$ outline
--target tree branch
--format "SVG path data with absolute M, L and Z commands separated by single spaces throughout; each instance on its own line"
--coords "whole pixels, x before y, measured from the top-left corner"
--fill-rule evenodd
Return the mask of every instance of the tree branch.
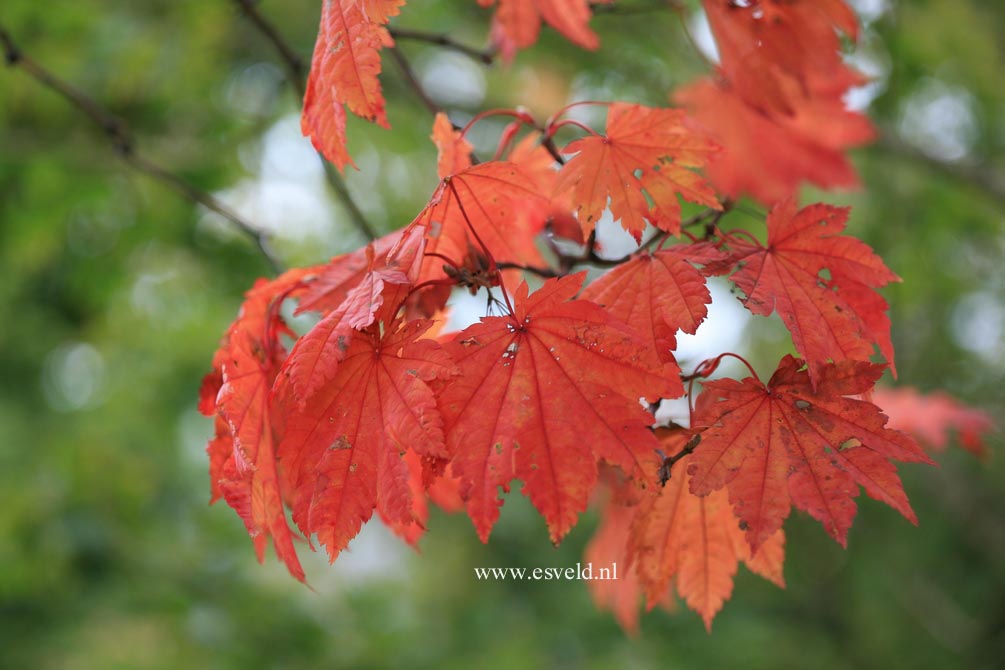
M 307 69 L 305 63 L 297 53 L 283 38 L 276 27 L 261 14 L 257 7 L 257 0 L 233 0 L 239 9 L 248 19 L 268 40 L 276 50 L 287 71 L 287 76 L 290 83 L 295 89 L 299 99 L 303 99 L 305 95 L 305 84 L 307 77 Z
M 407 40 L 423 42 L 447 48 L 463 54 L 486 65 L 493 65 L 497 52 L 492 48 L 480 50 L 458 42 L 445 34 L 429 32 L 405 28 L 391 27 L 387 29 L 394 40 Z
M 413 90 L 421 102 L 434 116 L 442 111 L 441 107 L 429 97 L 407 59 L 397 46 L 388 48 L 391 54 L 407 83 Z
M 659 480 L 664 487 L 671 477 L 672 473 L 671 471 L 674 464 L 693 452 L 700 443 L 701 439 L 701 433 L 692 436 L 682 450 L 672 456 L 664 458 L 659 470 Z
M 302 101 L 305 95 L 307 79 L 307 67 L 296 51 L 282 36 L 277 27 L 258 11 L 256 0 L 232 0 L 237 7 L 274 46 L 287 72 L 287 77 Z M 318 152 L 324 166 L 324 170 L 327 181 L 346 210 L 354 227 L 369 240 L 374 240 L 379 236 L 351 195 L 341 174 Z
M 215 197 L 137 152 L 135 139 L 125 123 L 83 92 L 57 77 L 22 52 L 5 29 L 0 25 L 0 41 L 4 49 L 5 60 L 10 67 L 17 67 L 41 85 L 58 94 L 86 116 L 101 129 L 118 156 L 133 169 L 158 181 L 190 200 L 216 213 L 232 223 L 246 236 L 253 241 L 276 273 L 281 272 L 284 266 L 275 255 L 266 236 Z

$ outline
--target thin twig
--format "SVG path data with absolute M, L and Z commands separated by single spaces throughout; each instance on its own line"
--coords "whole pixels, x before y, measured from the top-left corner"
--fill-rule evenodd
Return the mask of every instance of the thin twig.
M 275 272 L 282 272 L 283 266 L 273 252 L 266 236 L 215 197 L 137 152 L 135 139 L 124 121 L 110 112 L 89 96 L 53 74 L 21 51 L 6 30 L 0 27 L 0 41 L 4 48 L 5 60 L 9 66 L 18 68 L 40 84 L 61 96 L 86 116 L 101 129 L 118 156 L 128 165 L 137 171 L 159 181 L 195 203 L 199 204 L 228 220 L 255 243 Z
M 441 107 L 429 97 L 421 83 L 418 79 L 408 60 L 397 46 L 388 48 L 391 54 L 407 83 L 413 90 L 421 102 L 434 116 L 442 111 Z
M 671 477 L 671 471 L 674 464 L 693 452 L 699 444 L 701 440 L 701 433 L 693 435 L 682 450 L 672 456 L 664 458 L 659 470 L 659 478 L 662 485 L 665 485 Z
M 453 50 L 466 55 L 486 65 L 494 64 L 496 53 L 494 49 L 477 49 L 456 41 L 448 35 L 404 28 L 392 27 L 387 29 L 394 40 L 407 40 L 424 42 Z
M 281 36 L 277 28 L 264 17 L 258 10 L 256 0 L 233 0 L 242 12 L 273 45 L 287 70 L 288 79 L 301 100 L 304 96 L 307 71 L 305 63 L 292 47 Z
M 642 5 L 628 5 L 618 2 L 607 4 L 594 5 L 592 8 L 594 16 L 625 16 L 646 14 L 668 10 L 679 11 L 684 7 L 681 3 L 674 0 L 659 0 L 650 4 Z
M 287 71 L 287 77 L 297 93 L 299 101 L 304 99 L 307 82 L 307 67 L 296 51 L 283 37 L 277 27 L 258 11 L 256 0 L 232 0 L 242 12 L 274 46 Z M 354 227 L 369 240 L 374 240 L 379 236 L 353 198 L 346 185 L 343 176 L 319 153 L 320 158 L 324 164 L 324 170 L 327 181 L 346 210 Z

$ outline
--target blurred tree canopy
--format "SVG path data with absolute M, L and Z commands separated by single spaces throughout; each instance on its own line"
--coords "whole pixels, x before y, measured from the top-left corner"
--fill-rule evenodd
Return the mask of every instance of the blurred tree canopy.
M 198 384 L 242 293 L 270 268 L 253 244 L 230 224 L 121 162 L 108 139 L 78 110 L 13 66 L 0 71 L 0 371 L 0 666 L 9 668 L 646 667 L 995 667 L 1005 650 L 1005 465 L 999 456 L 984 464 L 958 449 L 940 456 L 941 468 L 905 467 L 902 475 L 921 522 L 917 529 L 877 503 L 865 502 L 845 552 L 803 517 L 790 520 L 785 592 L 743 573 L 711 636 L 688 610 L 645 616 L 641 639 L 628 639 L 578 582 L 478 582 L 473 566 L 567 567 L 579 561 L 595 521 L 590 516 L 555 550 L 526 500 L 511 494 L 492 542 L 482 546 L 465 518 L 434 515 L 420 557 L 373 523 L 333 568 L 316 555 L 306 565 L 315 593 L 292 580 L 272 558 L 259 567 L 239 519 L 222 507 L 209 508 L 204 444 L 213 427 L 194 408 Z M 878 143 L 853 154 L 864 187 L 849 194 L 806 193 L 804 198 L 852 205 L 852 232 L 866 240 L 905 281 L 887 289 L 901 381 L 925 389 L 943 388 L 996 414 L 1005 399 L 1005 4 L 995 0 L 857 0 L 865 35 L 850 58 L 874 80 L 856 95 L 885 133 Z M 273 47 L 232 1 L 3 0 L 0 22 L 24 53 L 126 120 L 140 152 L 223 201 L 267 232 L 279 256 L 289 265 L 320 261 L 364 242 L 299 129 L 299 103 Z M 400 45 L 430 96 L 459 122 L 488 107 L 525 105 L 544 115 L 577 98 L 621 99 L 662 106 L 670 90 L 707 70 L 673 13 L 653 2 L 626 0 L 591 21 L 603 45 L 594 53 L 578 50 L 551 30 L 510 65 L 485 66 L 457 52 L 403 39 Z M 427 138 L 432 119 L 391 59 L 384 60 L 391 132 L 350 120 L 350 147 L 361 169 L 347 175 L 348 188 L 373 226 L 383 233 L 407 224 L 436 184 L 434 148 Z M 442 33 L 478 48 L 485 43 L 489 14 L 471 0 L 412 3 L 394 25 Z M 259 6 L 305 61 L 314 45 L 320 1 L 288 0 Z M 755 357 L 778 360 L 771 328 L 753 327 Z

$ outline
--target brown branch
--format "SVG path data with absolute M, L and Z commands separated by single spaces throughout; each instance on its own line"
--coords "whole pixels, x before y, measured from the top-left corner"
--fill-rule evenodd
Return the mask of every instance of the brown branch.
M 389 50 L 409 87 L 413 90 L 420 101 L 434 116 L 443 110 L 436 102 L 431 99 L 418 79 L 408 60 L 397 46 L 392 46 Z
M 675 0 L 658 0 L 650 4 L 640 5 L 628 5 L 618 2 L 613 2 L 609 4 L 595 5 L 592 8 L 594 16 L 625 16 L 646 14 L 668 10 L 679 12 L 685 9 L 683 4 Z
M 284 39 L 276 26 L 257 10 L 256 0 L 233 0 L 241 11 L 274 46 L 287 71 L 287 77 L 302 101 L 305 95 L 307 80 L 307 67 L 294 49 Z M 369 240 L 374 240 L 379 236 L 351 195 L 343 177 L 319 151 L 319 156 L 323 162 L 326 179 L 347 212 L 354 227 Z
M 404 28 L 392 27 L 387 29 L 394 40 L 404 40 L 417 41 L 439 46 L 453 50 L 463 54 L 486 65 L 493 65 L 496 55 L 496 51 L 492 48 L 480 50 L 458 42 L 446 34 L 429 32 Z
M 307 77 L 307 69 L 305 63 L 297 53 L 283 38 L 276 27 L 260 13 L 257 7 L 257 0 L 233 0 L 239 9 L 275 48 L 286 69 L 289 82 L 295 89 L 299 99 L 303 99 L 305 95 L 305 84 Z
M 5 29 L 0 25 L 0 41 L 4 49 L 5 60 L 10 67 L 17 67 L 37 82 L 61 96 L 100 128 L 118 156 L 133 169 L 158 181 L 190 200 L 216 213 L 232 223 L 246 236 L 254 242 L 275 272 L 282 272 L 283 266 L 273 252 L 266 236 L 215 197 L 137 152 L 135 139 L 125 123 L 83 92 L 57 77 L 22 52 Z
M 701 439 L 701 433 L 692 436 L 682 450 L 673 456 L 665 457 L 659 469 L 659 480 L 664 487 L 671 477 L 672 473 L 671 471 L 674 464 L 693 452 L 700 443 Z

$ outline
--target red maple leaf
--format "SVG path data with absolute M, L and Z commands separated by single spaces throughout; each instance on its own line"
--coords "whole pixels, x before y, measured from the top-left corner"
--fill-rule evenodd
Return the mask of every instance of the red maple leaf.
M 651 485 L 658 469 L 657 444 L 649 428 L 653 417 L 639 405 L 639 398 L 677 397 L 683 392 L 676 363 L 663 365 L 647 351 L 636 335 L 594 303 L 571 299 L 580 289 L 584 273 L 549 281 L 529 298 L 526 283 L 515 294 L 512 315 L 486 318 L 458 334 L 445 346 L 461 372 L 436 393 L 447 431 L 447 445 L 454 473 L 461 479 L 467 510 L 482 540 L 486 541 L 499 513 L 498 487 L 508 488 L 512 478 L 524 481 L 523 491 L 546 519 L 552 540 L 557 543 L 577 521 L 597 480 L 597 459 L 616 465 L 633 478 Z
M 304 399 L 315 392 L 335 375 L 338 362 L 344 358 L 350 346 L 354 333 L 380 321 L 388 324 L 394 319 L 416 278 L 423 251 L 421 231 L 409 229 L 383 239 L 382 248 L 391 245 L 378 259 L 375 244 L 366 247 L 367 271 L 359 273 L 354 270 L 356 259 L 351 257 L 344 262 L 339 261 L 329 275 L 322 294 L 309 289 L 308 297 L 313 299 L 309 304 L 330 302 L 334 293 L 343 295 L 340 304 L 297 341 L 281 372 L 296 398 Z M 331 274 L 341 280 L 333 287 Z M 344 279 L 342 269 L 353 271 Z M 347 288 L 351 279 L 357 280 L 353 288 Z
M 346 299 L 349 292 L 356 288 L 374 265 L 374 258 L 378 264 L 386 263 L 387 253 L 397 245 L 402 236 L 403 230 L 397 230 L 376 240 L 372 244 L 333 258 L 325 265 L 315 268 L 311 276 L 305 277 L 306 287 L 298 296 L 299 300 L 295 315 L 310 311 L 327 314 L 339 308 Z
M 493 40 L 506 59 L 511 59 L 517 50 L 529 47 L 537 41 L 542 20 L 552 27 L 572 42 L 584 48 L 593 50 L 599 47 L 599 39 L 588 26 L 591 15 L 590 4 L 601 4 L 587 0 L 477 0 L 483 8 L 498 4 L 493 20 Z M 611 0 L 600 0 L 607 3 Z
M 986 457 L 988 452 L 982 436 L 996 429 L 996 424 L 992 416 L 981 410 L 966 406 L 945 392 L 939 391 L 923 394 L 913 387 L 878 388 L 873 392 L 871 400 L 889 417 L 889 426 L 895 429 L 910 433 L 924 445 L 936 451 L 944 451 L 950 442 L 950 432 L 956 431 L 961 446 L 979 457 Z
M 410 225 L 425 230 L 426 239 L 425 256 L 419 276 L 419 282 L 449 278 L 443 269 L 444 264 L 460 268 L 466 265 L 465 259 L 472 250 L 496 262 L 506 262 L 524 265 L 542 265 L 543 261 L 534 241 L 545 223 L 548 201 L 520 166 L 509 162 L 492 161 L 479 164 L 443 178 L 427 205 Z M 512 288 L 516 286 L 519 272 L 511 270 L 502 275 Z M 540 213 L 536 216 L 526 215 L 527 207 Z M 525 215 L 517 216 L 517 211 L 523 211 Z
M 588 285 L 583 291 L 582 298 L 596 302 L 620 320 L 634 327 L 639 333 L 661 357 L 671 356 L 676 346 L 675 333 L 679 329 L 687 333 L 694 333 L 707 315 L 707 307 L 711 299 L 703 274 L 691 264 L 720 262 L 726 257 L 709 244 L 682 244 L 654 252 L 642 251 L 631 260 L 611 269 Z
M 867 245 L 856 239 L 842 234 L 850 210 L 821 204 L 811 205 L 799 210 L 793 199 L 779 202 L 767 216 L 768 239 L 766 247 L 731 236 L 730 243 L 734 260 L 741 268 L 732 275 L 732 280 L 745 294 L 744 303 L 753 313 L 766 316 L 776 311 L 791 333 L 796 348 L 810 364 L 810 379 L 817 379 L 816 366 L 831 360 L 867 360 L 872 353 L 874 342 L 892 366 L 893 350 L 886 311 L 888 304 L 874 289 L 899 279 Z
M 853 38 L 857 36 L 857 16 L 842 0 L 755 0 L 741 4 L 731 0 L 704 0 L 703 4 L 719 50 L 722 72 L 740 96 L 754 108 L 768 112 L 791 114 L 800 101 L 826 92 L 841 94 L 851 86 L 864 83 L 863 77 L 847 66 L 841 58 L 839 37 L 836 28 Z
M 408 467 L 403 456 L 411 448 L 421 456 L 445 457 L 442 424 L 428 381 L 449 376 L 455 369 L 450 359 L 434 340 L 419 339 L 432 324 L 427 320 L 374 325 L 356 333 L 330 379 L 305 398 L 295 401 L 281 378 L 274 392 L 285 413 L 284 431 L 277 452 L 281 463 L 284 489 L 290 493 L 294 520 L 306 536 L 316 535 L 333 560 L 377 509 L 388 524 L 406 527 L 415 522 Z
M 388 129 L 384 99 L 378 77 L 381 71 L 380 49 L 392 42 L 384 26 L 406 0 L 368 0 L 364 3 L 353 0 L 324 0 L 319 31 L 307 84 L 301 121 L 303 134 L 310 137 L 317 150 L 342 171 L 347 163 L 355 166 L 347 150 L 345 130 L 346 118 L 345 107 L 358 116 Z
M 815 390 L 802 361 L 786 355 L 766 387 L 757 379 L 706 381 L 693 418 L 696 431 L 702 431 L 688 469 L 691 493 L 704 496 L 726 485 L 734 511 L 746 533 L 751 548 L 755 551 L 780 528 L 793 505 L 809 513 L 843 546 L 856 511 L 854 499 L 862 485 L 868 495 L 893 507 L 913 523 L 917 523 L 891 459 L 909 462 L 933 463 L 907 434 L 885 428 L 886 418 L 874 404 L 846 397 L 869 391 L 886 366 L 850 360 L 821 368 Z
M 239 514 L 252 538 L 259 561 L 263 560 L 265 547 L 271 537 L 277 554 L 295 578 L 303 582 L 304 574 L 293 546 L 293 535 L 287 523 L 283 503 L 285 497 L 278 480 L 275 459 L 274 427 L 278 421 L 269 397 L 269 391 L 286 356 L 280 337 L 292 335 L 279 314 L 279 306 L 283 299 L 300 286 L 309 269 L 295 269 L 272 281 L 259 280 L 247 294 L 237 319 L 231 324 L 214 359 L 214 369 L 205 379 L 201 390 L 200 409 L 206 415 L 216 415 L 216 434 L 208 446 L 213 501 L 221 497 Z
M 747 193 L 763 203 L 770 204 L 793 195 L 801 184 L 808 181 L 822 188 L 850 188 L 858 185 L 857 173 L 844 154 L 847 149 L 867 143 L 875 137 L 875 130 L 866 116 L 846 109 L 841 95 L 815 96 L 789 103 L 791 109 L 788 114 L 769 115 L 750 104 L 728 83 L 701 80 L 674 92 L 673 100 L 689 109 L 695 121 L 724 149 L 709 161 L 705 171 L 718 192 L 734 200 Z
M 648 222 L 661 229 L 675 234 L 679 233 L 681 217 L 678 195 L 690 201 L 716 209 L 721 208 L 714 191 L 704 178 L 690 169 L 702 167 L 719 148 L 705 136 L 686 124 L 684 110 L 651 108 L 614 102 L 608 108 L 606 135 L 595 134 L 575 140 L 563 149 L 563 153 L 576 155 L 562 168 L 555 192 L 572 192 L 574 202 L 578 203 L 577 213 L 585 237 L 591 233 L 610 200 L 611 214 L 639 241 Z

